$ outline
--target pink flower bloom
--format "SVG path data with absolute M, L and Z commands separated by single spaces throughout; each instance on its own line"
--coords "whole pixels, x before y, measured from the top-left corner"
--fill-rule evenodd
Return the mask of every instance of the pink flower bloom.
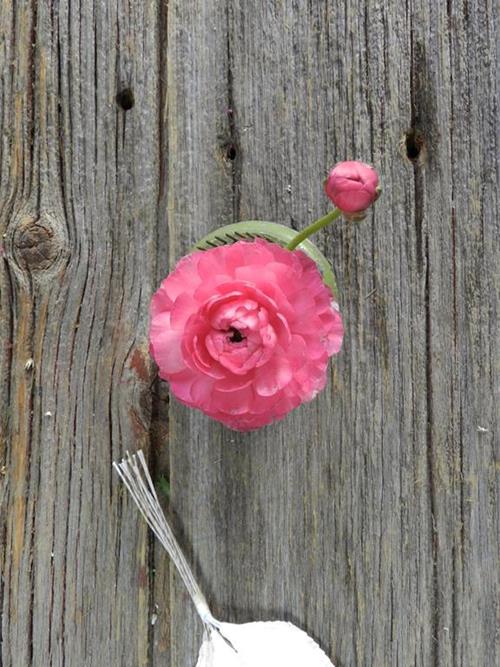
M 169 381 L 172 393 L 182 402 L 198 409 L 234 429 L 245 431 L 263 426 L 281 418 L 304 401 L 310 400 L 325 386 L 328 358 L 340 350 L 343 336 L 342 320 L 329 288 L 324 283 L 316 264 L 300 250 L 290 251 L 276 244 L 261 239 L 251 242 L 243 241 L 205 251 L 197 251 L 181 259 L 173 271 L 162 282 L 151 303 L 150 350 L 159 367 L 160 376 Z
M 376 170 L 368 164 L 356 161 L 346 161 L 337 164 L 330 172 L 324 184 L 324 188 L 327 195 L 336 207 L 347 213 L 353 213 L 363 211 L 373 204 L 379 195 L 378 184 L 379 180 Z

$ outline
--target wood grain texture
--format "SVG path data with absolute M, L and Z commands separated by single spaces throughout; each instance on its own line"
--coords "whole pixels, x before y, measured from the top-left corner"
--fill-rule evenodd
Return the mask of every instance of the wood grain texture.
M 48 665 L 142 665 L 148 662 L 152 600 L 148 532 L 135 511 L 124 499 L 109 466 L 123 450 L 149 446 L 152 370 L 147 349 L 146 333 L 148 300 L 156 282 L 157 258 L 167 247 L 158 242 L 162 139 L 158 7 L 151 4 L 42 2 L 1 3 L 1 152 L 0 217 L 3 235 L 2 298 L 2 438 L 1 461 L 5 468 L 1 484 L 2 508 L 0 566 L 2 574 L 1 658 L 3 666 Z M 128 86 L 135 91 L 136 106 L 126 112 L 114 101 L 118 92 Z M 33 368 L 26 370 L 26 360 L 33 359 Z
M 216 0 L 81 3 L 22 0 L 0 5 L 0 225 L 3 253 L 1 280 L 0 543 L 0 663 L 6 667 L 38 665 L 194 666 L 202 631 L 185 591 L 145 528 L 111 472 L 111 462 L 127 449 L 146 448 L 155 476 L 170 474 L 172 520 L 216 615 L 227 621 L 288 618 L 313 635 L 338 666 L 497 665 L 498 443 L 499 166 L 497 17 L 491 0 L 441 3 L 413 0 L 407 3 Z M 319 235 L 318 244 L 335 266 L 346 330 L 344 349 L 334 362 L 327 390 L 280 423 L 251 434 L 236 434 L 173 401 L 158 382 L 147 352 L 148 302 L 161 276 L 203 234 L 236 220 L 263 218 L 299 228 L 328 209 L 321 182 L 330 165 L 347 157 L 373 162 L 382 174 L 384 194 L 363 224 L 340 223 Z M 135 105 L 125 112 L 115 98 L 124 89 L 132 90 Z

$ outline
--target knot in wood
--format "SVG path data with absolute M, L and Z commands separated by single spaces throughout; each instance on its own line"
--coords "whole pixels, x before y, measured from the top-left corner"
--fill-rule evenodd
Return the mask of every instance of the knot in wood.
M 58 237 L 51 222 L 47 219 L 26 218 L 20 223 L 15 232 L 13 242 L 15 255 L 19 265 L 26 270 L 33 272 L 38 271 L 45 271 L 51 267 L 56 261 L 61 253 L 62 247 L 61 241 Z

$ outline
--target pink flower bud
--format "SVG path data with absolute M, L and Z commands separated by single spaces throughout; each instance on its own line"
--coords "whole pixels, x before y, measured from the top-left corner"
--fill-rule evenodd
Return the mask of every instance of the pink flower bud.
M 330 172 L 324 184 L 325 192 L 334 205 L 343 212 L 354 213 L 363 211 L 373 204 L 378 197 L 380 191 L 378 185 L 378 175 L 375 169 L 369 165 L 358 161 L 346 161 L 337 164 Z

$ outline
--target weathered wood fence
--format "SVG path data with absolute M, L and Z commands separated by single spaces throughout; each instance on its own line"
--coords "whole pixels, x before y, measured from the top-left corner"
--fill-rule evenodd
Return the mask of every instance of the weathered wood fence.
M 62 665 L 80 667 L 192 666 L 202 631 L 184 590 L 113 473 L 110 464 L 126 450 L 146 449 L 156 478 L 169 477 L 171 517 L 217 616 L 234 621 L 288 617 L 314 636 L 338 666 L 435 666 L 493 667 L 498 661 L 495 610 L 498 469 L 493 451 L 498 439 L 499 306 L 498 159 L 499 144 L 498 17 L 492 0 L 327 1 L 295 0 L 155 0 L 137 1 L 3 0 L 0 7 L 0 188 L 1 258 L 0 653 L 3 667 Z M 384 195 L 362 225 L 336 224 L 318 240 L 336 270 L 347 334 L 326 392 L 279 424 L 249 435 L 236 434 L 169 400 L 166 387 L 156 382 L 147 342 L 148 302 L 168 266 L 210 229 L 236 220 L 261 218 L 300 227 L 329 208 L 321 184 L 329 166 L 348 157 L 373 162 L 383 176 Z

